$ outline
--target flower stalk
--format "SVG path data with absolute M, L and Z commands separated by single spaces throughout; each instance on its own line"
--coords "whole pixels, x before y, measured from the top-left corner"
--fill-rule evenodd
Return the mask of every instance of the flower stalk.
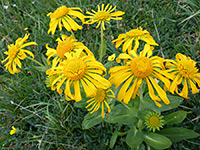
M 42 67 L 46 70 L 49 69 L 47 67 L 43 65 L 39 62 L 36 60 L 32 58 L 27 56 L 27 60 L 28 59 L 36 63 Z
M 102 58 L 103 58 L 105 52 L 104 51 L 104 46 L 103 35 L 104 37 L 103 30 L 103 26 L 101 24 L 101 40 L 100 53 L 99 51 L 100 57 L 100 62 L 102 62 Z

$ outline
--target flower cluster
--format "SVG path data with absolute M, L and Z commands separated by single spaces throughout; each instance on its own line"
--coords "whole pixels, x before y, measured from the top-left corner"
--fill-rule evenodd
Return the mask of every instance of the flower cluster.
M 147 30 L 144 30 L 140 27 L 119 35 L 118 38 L 112 41 L 116 48 L 119 48 L 122 44 L 122 52 L 116 59 L 116 62 L 120 65 L 111 67 L 108 71 L 101 62 L 97 61 L 90 49 L 76 39 L 73 33 L 70 37 L 64 34 L 60 37 L 57 38 L 57 46 L 55 49 L 46 44 L 47 63 L 52 66 L 46 72 L 49 81 L 46 81 L 47 85 L 51 87 L 52 90 L 56 90 L 59 94 L 64 93 L 66 100 L 74 100 L 77 102 L 83 101 L 83 93 L 90 99 L 85 102 L 89 104 L 85 107 L 92 113 L 96 111 L 101 107 L 102 112 L 102 116 L 104 119 L 105 108 L 108 113 L 111 111 L 109 104 L 112 99 L 116 97 L 117 100 L 128 104 L 131 99 L 134 99 L 141 94 L 139 90 L 142 84 L 147 86 L 149 95 L 158 107 L 163 106 L 159 103 L 162 101 L 166 104 L 171 103 L 165 91 L 167 90 L 173 94 L 175 92 L 181 96 L 187 98 L 189 89 L 191 88 L 193 94 L 198 93 L 197 85 L 200 88 L 200 74 L 195 66 L 196 63 L 191 58 L 179 53 L 176 56 L 175 60 L 166 59 L 153 55 L 154 46 L 159 46 Z M 72 8 L 68 8 L 64 6 L 59 7 L 55 12 L 48 14 L 50 20 L 48 33 L 54 34 L 58 25 L 61 31 L 63 26 L 68 31 L 76 31 L 81 29 L 84 27 L 75 21 L 77 18 L 81 20 L 82 24 L 93 24 L 98 22 L 96 28 L 98 28 L 101 24 L 102 34 L 105 29 L 105 22 L 109 24 L 111 20 L 121 20 L 124 12 L 120 11 L 115 11 L 116 7 L 108 4 L 105 8 L 103 3 L 100 10 L 99 4 L 98 7 L 98 11 L 85 12 L 91 16 L 84 16 L 81 9 L 76 7 Z M 38 45 L 34 42 L 23 44 L 28 38 L 30 36 L 26 34 L 24 38 L 19 38 L 15 43 L 8 46 L 9 50 L 4 53 L 9 56 L 1 63 L 6 63 L 5 66 L 12 74 L 20 72 L 16 67 L 17 65 L 21 70 L 21 63 L 19 59 L 23 60 L 27 57 L 26 54 L 28 54 L 34 58 L 33 53 L 22 48 L 31 45 Z M 111 89 L 112 83 L 118 91 L 116 95 Z M 108 59 L 112 62 L 115 58 L 115 53 Z M 108 80 L 104 77 L 108 72 L 110 76 Z M 181 90 L 180 86 L 183 82 L 183 89 Z M 145 45 L 142 49 L 139 45 Z M 151 124 L 151 119 L 150 122 L 146 124 Z M 90 19 L 86 21 L 85 19 Z M 105 104 L 107 108 L 104 107 Z

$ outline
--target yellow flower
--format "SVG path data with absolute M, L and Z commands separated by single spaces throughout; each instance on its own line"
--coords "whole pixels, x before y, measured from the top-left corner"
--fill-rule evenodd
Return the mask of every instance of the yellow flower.
M 16 133 L 16 129 L 13 125 L 12 127 L 12 130 L 10 131 L 10 135 L 12 135 Z
M 113 61 L 116 57 L 115 53 L 114 55 L 113 53 L 112 55 L 108 57 L 108 61 Z
M 69 31 L 73 30 L 76 31 L 79 29 L 82 29 L 82 26 L 81 26 L 75 22 L 72 18 L 74 18 L 74 17 L 78 17 L 82 22 L 83 24 L 84 22 L 84 16 L 81 12 L 83 11 L 79 8 L 77 7 L 67 8 L 66 6 L 62 6 L 57 9 L 57 10 L 52 13 L 53 12 L 48 13 L 47 16 L 50 16 L 51 19 L 49 25 L 50 27 L 48 31 L 48 35 L 51 31 L 52 35 L 54 34 L 57 27 L 58 25 L 61 32 L 63 26 Z M 80 11 L 75 11 L 75 10 L 79 10 Z M 72 16 L 73 17 L 71 18 L 70 16 Z
M 98 22 L 98 25 L 96 27 L 97 29 L 100 25 L 101 24 L 103 28 L 104 31 L 105 29 L 104 21 L 105 22 L 109 23 L 109 21 L 113 19 L 114 20 L 121 20 L 122 18 L 123 17 L 119 17 L 117 16 L 121 16 L 126 13 L 123 12 L 121 11 L 112 12 L 116 9 L 116 6 L 112 8 L 112 5 L 108 4 L 105 8 L 104 10 L 104 4 L 102 4 L 102 8 L 100 10 L 100 6 L 98 4 L 98 10 L 97 12 L 93 10 L 92 11 L 92 12 L 87 11 L 86 14 L 92 15 L 90 16 L 85 16 L 85 18 L 89 18 L 89 20 L 84 23 L 87 24 L 93 24 L 97 22 Z
M 81 52 L 79 53 L 67 53 L 65 54 L 67 58 L 67 59 L 60 63 L 58 67 L 55 67 L 51 74 L 49 75 L 56 74 L 59 76 L 52 82 L 51 89 L 53 90 L 57 89 L 58 93 L 62 94 L 63 90 L 61 88 L 65 81 L 65 88 L 64 92 L 65 94 L 66 100 L 74 100 L 77 102 L 81 101 L 82 99 L 80 91 L 82 86 L 86 94 L 86 96 L 90 96 L 94 94 L 97 87 L 105 89 L 111 86 L 110 82 L 101 76 L 105 71 L 106 73 L 106 68 L 99 62 L 95 60 L 94 56 L 90 55 L 81 56 Z
M 13 44 L 8 45 L 8 51 L 7 51 L 3 53 L 9 56 L 4 60 L 0 62 L 2 63 L 6 62 L 5 66 L 7 71 L 8 68 L 8 71 L 12 74 L 21 72 L 17 69 L 17 65 L 21 70 L 21 64 L 20 59 L 23 60 L 27 57 L 27 54 L 33 57 L 34 59 L 34 57 L 33 53 L 27 50 L 23 49 L 24 48 L 27 46 L 33 45 L 37 45 L 38 44 L 34 42 L 30 42 L 23 44 L 28 39 L 29 35 L 30 34 L 25 34 L 24 38 L 18 38 L 15 43 L 15 45 Z
M 173 95 L 174 93 L 174 91 L 181 96 L 185 98 L 188 98 L 188 85 L 192 90 L 192 94 L 200 93 L 196 86 L 197 84 L 199 88 L 200 86 L 200 73 L 198 73 L 198 69 L 195 67 L 196 63 L 196 62 L 189 57 L 187 57 L 184 55 L 180 53 L 179 53 L 177 54 L 176 55 L 176 60 L 167 60 L 166 67 L 169 67 L 169 71 L 168 69 L 167 72 L 171 73 L 173 77 L 173 81 L 169 89 L 169 90 Z M 181 92 L 178 91 L 178 87 L 182 82 L 183 86 L 183 87 Z
M 85 50 L 86 53 L 90 55 L 94 55 L 93 54 L 83 43 L 79 42 L 78 43 L 76 39 L 74 39 L 72 35 L 69 37 L 63 34 L 61 37 L 61 39 L 59 38 L 58 37 L 56 41 L 58 42 L 57 48 L 55 49 L 49 47 L 47 43 L 46 45 L 47 51 L 46 55 L 48 56 L 47 61 L 47 62 L 50 66 L 50 61 L 48 60 L 52 57 L 57 56 L 53 59 L 52 64 L 52 68 L 53 68 L 59 64 L 61 62 L 66 59 L 65 53 L 75 52 L 79 52 Z M 49 69 L 47 72 L 47 75 L 51 70 L 53 69 Z
M 152 129 L 154 133 L 155 131 L 156 130 L 160 131 L 160 128 L 162 128 L 164 124 L 165 121 L 161 119 L 164 117 L 159 114 L 161 113 L 152 112 L 148 114 L 147 114 L 145 122 L 145 125 L 148 126 L 146 127 L 150 129 L 150 132 Z
M 136 53 L 139 46 L 139 40 L 143 40 L 144 41 L 148 44 L 150 45 L 154 45 L 158 46 L 158 45 L 154 40 L 153 38 L 147 30 L 143 30 L 142 27 L 138 27 L 140 28 L 130 30 L 130 31 L 124 34 L 120 34 L 117 39 L 116 39 L 111 42 L 115 43 L 116 42 L 115 48 L 116 46 L 117 50 L 119 46 L 123 43 L 124 43 L 122 49 L 123 52 L 127 52 L 125 51 L 128 50 L 128 53 L 133 49 Z M 134 40 L 134 48 L 132 48 L 132 44 Z
M 86 103 L 90 103 L 85 107 L 87 108 L 91 106 L 93 106 L 87 110 L 92 112 L 89 112 L 92 114 L 93 113 L 99 109 L 101 105 L 102 113 L 102 118 L 104 118 L 104 103 L 107 107 L 108 111 L 109 114 L 111 111 L 111 110 L 108 104 L 108 97 L 116 98 L 115 97 L 113 91 L 111 89 L 107 89 L 107 90 L 101 88 L 97 88 L 95 93 L 90 100 L 86 101 Z M 109 94 L 110 93 L 112 94 Z
M 167 97 L 166 93 L 157 83 L 154 78 L 156 78 L 160 80 L 164 83 L 167 88 L 169 88 L 170 84 L 170 82 L 168 78 L 172 78 L 170 74 L 164 72 L 163 58 L 161 58 L 157 56 L 149 57 L 153 54 L 149 51 L 150 47 L 150 45 L 146 44 L 143 51 L 138 55 L 137 55 L 134 50 L 130 51 L 131 56 L 127 54 L 124 53 L 120 54 L 118 58 L 117 57 L 118 63 L 120 59 L 127 59 L 126 64 L 125 66 L 117 66 L 113 67 L 109 70 L 110 76 L 109 81 L 115 85 L 115 88 L 117 88 L 121 85 L 122 85 L 119 91 L 117 99 L 121 101 L 122 99 L 127 105 L 131 98 L 131 97 L 135 98 L 137 92 L 139 96 L 139 88 L 142 83 L 146 81 L 147 85 L 148 85 L 149 93 L 150 96 L 157 106 L 161 107 L 161 104 L 157 102 L 162 100 L 165 104 L 169 104 L 170 102 L 168 98 Z M 154 91 L 153 86 L 159 96 L 159 97 L 154 94 Z

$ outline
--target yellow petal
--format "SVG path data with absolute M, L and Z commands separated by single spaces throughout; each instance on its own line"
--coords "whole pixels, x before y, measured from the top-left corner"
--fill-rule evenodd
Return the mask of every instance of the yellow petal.
M 90 81 L 89 82 L 87 78 L 84 78 L 80 80 L 86 94 L 86 96 L 89 96 L 87 97 L 92 96 L 96 93 L 95 92 L 96 88 Z
M 146 80 L 149 92 L 149 96 L 153 99 L 151 100 L 157 101 L 161 101 L 161 99 L 157 96 L 154 94 L 154 90 L 148 78 L 146 78 Z
M 135 76 L 133 76 L 129 78 L 123 85 L 120 90 L 118 94 L 118 98 L 117 96 L 118 100 L 122 101 L 121 100 L 125 97 L 126 92 L 132 81 L 134 77 Z
M 74 85 L 75 97 L 75 101 L 78 102 L 82 100 L 81 94 L 80 91 L 80 87 L 79 80 L 75 80 L 77 81 L 74 81 Z
M 178 83 L 177 83 L 179 79 L 179 78 L 182 76 L 178 74 L 173 81 L 170 87 L 169 91 L 173 94 L 174 94 L 174 92 L 178 85 Z
M 188 79 L 191 87 L 192 89 L 192 94 L 200 93 L 199 92 L 199 91 L 196 86 L 191 79 Z
M 137 78 L 136 78 L 133 85 L 132 85 L 126 93 L 126 94 L 123 100 L 124 103 L 128 104 L 129 100 L 130 102 L 131 97 L 133 94 L 135 87 L 137 83 Z
M 165 92 L 155 81 L 150 75 L 149 78 L 150 80 L 157 92 L 160 97 L 165 104 L 169 104 L 170 102 L 168 98 L 167 99 L 167 94 Z

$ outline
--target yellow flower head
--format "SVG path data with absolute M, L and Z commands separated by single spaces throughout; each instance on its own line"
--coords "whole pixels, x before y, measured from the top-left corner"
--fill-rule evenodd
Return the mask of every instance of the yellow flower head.
M 133 49 L 136 53 L 139 46 L 139 40 L 143 40 L 144 41 L 148 44 L 150 45 L 154 45 L 158 46 L 158 45 L 154 40 L 153 38 L 147 30 L 143 30 L 140 26 L 139 28 L 130 30 L 130 31 L 124 34 L 120 34 L 117 39 L 116 39 L 111 42 L 115 43 L 116 42 L 115 48 L 116 46 L 117 50 L 119 46 L 123 43 L 124 43 L 122 49 L 123 52 L 126 52 L 128 49 L 128 53 L 129 52 Z M 133 44 L 133 40 L 134 42 L 134 48 L 132 48 Z
M 115 53 L 114 55 L 113 53 L 112 55 L 108 57 L 108 61 L 113 61 L 116 57 Z
M 10 131 L 10 135 L 12 135 L 16 133 L 16 129 L 13 125 L 12 127 L 12 130 Z
M 198 73 L 198 69 L 195 67 L 196 63 L 196 62 L 189 57 L 187 57 L 184 55 L 180 53 L 176 54 L 176 60 L 167 60 L 166 67 L 170 67 L 169 68 L 167 71 L 172 74 L 173 77 L 173 81 L 169 89 L 169 90 L 173 95 L 174 93 L 174 91 L 181 96 L 185 98 L 188 98 L 188 85 L 192 90 L 192 94 L 199 93 L 199 89 L 195 86 L 198 85 L 199 88 L 200 86 L 200 73 Z M 179 86 L 182 82 L 183 84 L 183 88 L 181 92 L 178 91 L 178 84 Z
M 146 127 L 150 129 L 150 132 L 152 129 L 154 133 L 156 129 L 157 130 L 160 131 L 160 128 L 162 128 L 164 124 L 164 120 L 162 120 L 163 116 L 159 115 L 161 114 L 159 113 L 152 112 L 150 113 L 146 116 L 145 125 L 148 126 Z
M 108 22 L 113 19 L 114 20 L 121 20 L 122 18 L 123 17 L 119 17 L 117 16 L 121 16 L 126 13 L 123 12 L 121 11 L 112 12 L 116 9 L 116 6 L 112 8 L 112 5 L 108 4 L 105 8 L 104 10 L 104 4 L 102 4 L 101 10 L 99 4 L 98 6 L 98 10 L 97 12 L 93 10 L 92 11 L 92 12 L 87 11 L 86 14 L 88 14 L 92 16 L 87 16 L 84 18 L 89 18 L 89 20 L 84 23 L 87 24 L 93 24 L 97 22 L 98 22 L 98 25 L 96 27 L 97 29 L 100 25 L 101 24 L 104 31 L 105 29 L 105 25 L 104 25 L 105 23 L 104 22 L 110 23 Z
M 54 68 L 50 75 L 55 74 L 59 75 L 58 76 L 53 82 L 51 86 L 52 91 L 53 90 L 57 89 L 58 93 L 60 93 L 61 94 L 63 90 L 61 88 L 65 81 L 65 88 L 64 92 L 65 94 L 66 100 L 74 100 L 77 102 L 81 101 L 82 99 L 80 91 L 82 86 L 86 94 L 86 96 L 89 96 L 94 95 L 95 92 L 97 87 L 105 89 L 106 88 L 110 87 L 110 82 L 101 76 L 105 71 L 106 73 L 106 68 L 99 62 L 95 60 L 94 56 L 90 55 L 81 56 L 81 54 L 79 53 L 68 53 L 64 55 L 66 55 L 67 59 L 60 63 L 59 66 Z
M 82 29 L 82 26 L 81 26 L 75 22 L 72 18 L 76 18 L 77 16 L 84 24 L 84 16 L 81 12 L 83 11 L 79 8 L 77 7 L 67 8 L 66 6 L 62 6 L 57 9 L 57 10 L 52 13 L 53 12 L 48 13 L 47 16 L 50 16 L 51 19 L 49 25 L 50 27 L 48 31 L 48 35 L 51 31 L 52 35 L 54 34 L 57 27 L 58 25 L 61 32 L 63 26 L 69 31 L 73 30 L 76 31 L 79 29 Z M 75 11 L 75 10 L 79 10 L 80 11 Z
M 87 110 L 92 112 L 89 112 L 92 114 L 93 113 L 99 109 L 101 106 L 102 112 L 102 118 L 104 118 L 104 103 L 107 107 L 108 111 L 109 114 L 111 111 L 111 110 L 108 104 L 108 97 L 116 98 L 115 97 L 113 91 L 111 89 L 107 89 L 107 90 L 101 88 L 97 88 L 95 93 L 92 97 L 94 98 L 92 98 L 85 103 L 89 103 L 86 107 L 86 108 L 91 107 Z M 109 94 L 110 93 L 112 94 Z
M 25 34 L 24 38 L 18 38 L 15 43 L 15 45 L 13 44 L 8 45 L 8 51 L 7 51 L 3 53 L 9 56 L 4 60 L 0 62 L 2 63 L 6 62 L 5 66 L 7 71 L 8 68 L 8 71 L 12 74 L 21 72 L 17 69 L 17 65 L 21 70 L 21 64 L 20 59 L 23 60 L 27 57 L 27 54 L 33 57 L 34 59 L 34 57 L 33 53 L 27 50 L 23 49 L 24 48 L 27 46 L 33 45 L 37 45 L 38 44 L 34 42 L 30 42 L 23 44 L 28 39 L 29 35 L 30 34 Z
M 94 54 L 83 44 L 84 43 L 79 42 L 71 36 L 69 37 L 63 34 L 61 37 L 61 39 L 59 38 L 57 38 L 58 44 L 56 49 L 50 48 L 47 43 L 46 45 L 47 51 L 46 55 L 48 56 L 47 61 L 47 62 L 50 66 L 50 62 L 49 59 L 53 57 L 54 57 L 53 61 L 52 62 L 52 68 L 53 68 L 59 64 L 61 62 L 66 59 L 65 53 L 75 52 L 79 52 L 84 50 L 85 52 L 85 54 L 92 55 Z M 47 72 L 47 75 L 51 70 L 53 69 L 49 69 Z M 84 51 L 82 54 L 84 55 Z
M 156 78 L 160 80 L 164 83 L 167 88 L 169 88 L 170 84 L 170 82 L 167 77 L 172 78 L 168 73 L 164 72 L 163 58 L 161 58 L 157 56 L 151 56 L 152 54 L 150 50 L 149 52 L 150 46 L 151 45 L 146 44 L 143 51 L 138 55 L 137 55 L 134 50 L 130 51 L 130 55 L 124 53 L 120 54 L 117 59 L 118 63 L 120 59 L 127 59 L 126 64 L 125 66 L 117 66 L 113 67 L 109 70 L 110 76 L 109 81 L 115 85 L 115 88 L 117 88 L 121 85 L 122 85 L 119 91 L 117 99 L 121 101 L 122 99 L 127 105 L 131 98 L 131 96 L 134 100 L 137 92 L 139 96 L 139 88 L 142 83 L 142 82 L 146 82 L 148 86 L 150 96 L 157 106 L 161 107 L 161 104 L 157 102 L 162 100 L 165 104 L 169 104 L 170 102 L 168 98 L 167 97 L 166 93 L 158 84 L 155 80 L 154 78 Z M 154 88 L 159 96 L 159 97 L 154 94 Z

